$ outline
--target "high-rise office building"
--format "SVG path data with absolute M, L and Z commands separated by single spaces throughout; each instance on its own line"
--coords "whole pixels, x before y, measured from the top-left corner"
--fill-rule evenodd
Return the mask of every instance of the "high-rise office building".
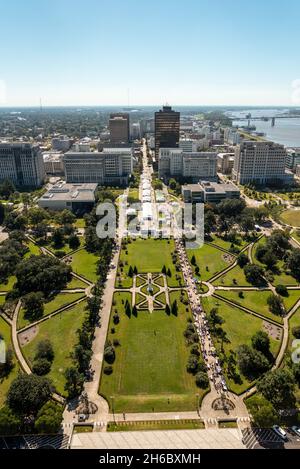
M 111 143 L 128 143 L 130 138 L 130 130 L 129 113 L 111 113 L 110 116 L 109 123 L 110 139 Z
M 286 177 L 285 173 L 286 151 L 285 146 L 269 141 L 244 141 L 236 147 L 234 165 L 232 174 L 234 180 L 238 183 L 243 184 L 254 183 L 259 184 L 276 183 L 280 183 L 284 181 Z
M 180 128 L 180 112 L 173 111 L 171 106 L 163 106 L 163 109 L 155 113 L 155 156 L 157 161 L 159 157 L 159 148 L 178 148 L 179 144 Z
M 27 143 L 0 143 L 0 181 L 6 180 L 10 180 L 18 187 L 38 187 L 43 183 L 45 175 L 44 165 L 42 153 L 38 145 L 34 145 Z

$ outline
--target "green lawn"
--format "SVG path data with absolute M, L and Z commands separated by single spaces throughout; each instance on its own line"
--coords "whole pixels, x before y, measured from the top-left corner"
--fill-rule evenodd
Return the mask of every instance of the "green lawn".
M 231 246 L 231 242 L 226 240 L 222 237 L 215 234 L 210 236 L 212 237 L 207 241 L 224 249 L 229 250 Z M 237 236 L 237 242 L 233 244 L 237 249 L 242 250 L 248 243 L 249 245 L 249 241 L 244 240 L 241 236 Z
M 300 227 L 300 210 L 296 209 L 289 209 L 291 210 L 286 210 L 281 213 L 280 218 L 283 223 L 293 226 L 298 227 Z
M 211 297 L 202 298 L 202 303 L 204 308 L 207 313 L 214 307 L 217 307 L 220 315 L 224 321 L 222 325 L 223 330 L 225 331 L 229 342 L 224 344 L 225 355 L 228 357 L 230 350 L 236 351 L 239 345 L 246 344 L 251 345 L 251 338 L 257 331 L 262 330 L 263 324 L 263 320 L 244 312 L 237 307 L 234 307 L 225 303 L 221 300 Z M 240 375 L 241 381 L 239 382 L 235 382 L 227 376 L 225 366 L 222 367 L 229 387 L 232 391 L 238 394 L 246 390 L 251 384 L 244 376 Z M 270 338 L 271 346 L 271 352 L 275 355 L 279 352 L 280 342 Z M 215 345 L 220 356 L 221 344 L 214 339 Z
M 6 295 L 0 295 L 0 306 L 5 303 L 5 301 Z
M 85 228 L 85 222 L 84 218 L 80 218 L 76 219 L 76 220 L 74 224 L 76 227 L 77 228 Z
M 24 257 L 27 258 L 33 255 L 41 255 L 41 251 L 39 247 L 37 245 L 30 241 L 27 245 L 29 249 L 29 250 L 25 255 Z
M 15 282 L 16 282 L 16 277 L 14 276 L 10 276 L 8 279 L 7 283 L 1 283 L 0 286 L 0 291 L 3 292 L 7 292 L 11 290 L 12 290 L 13 287 Z
M 57 251 L 64 251 L 66 255 L 74 251 L 74 249 L 69 247 L 69 245 L 67 241 L 61 248 L 56 248 L 50 243 L 46 246 L 50 251 L 54 253 Z M 85 239 L 83 236 L 79 236 L 80 244 L 79 248 L 84 246 L 85 244 Z
M 113 422 L 109 422 L 107 428 L 107 432 L 126 431 L 138 431 L 163 430 L 202 429 L 206 428 L 202 420 L 190 419 L 179 419 L 177 420 L 171 420 L 151 421 L 123 422 L 119 422 L 116 424 Z
M 196 259 L 196 263 L 200 269 L 200 278 L 205 281 L 210 279 L 217 273 L 223 270 L 233 262 L 227 262 L 224 258 L 224 256 L 231 256 L 222 251 L 207 244 L 204 244 L 201 248 L 195 249 L 187 249 L 187 254 L 190 261 L 193 255 L 194 255 Z M 195 271 L 195 266 L 192 266 L 194 271 Z
M 16 377 L 18 373 L 19 367 L 15 355 L 13 361 L 14 365 L 8 376 L 1 378 L 0 376 L 0 408 L 2 407 L 5 401 L 6 395 L 12 382 Z M 4 340 L 6 345 L 6 349 L 12 348 L 11 334 L 11 330 L 9 324 L 0 316 L 0 334 Z
M 108 401 L 112 409 L 112 395 L 114 412 L 149 412 L 194 410 L 196 406 L 196 394 L 203 395 L 204 391 L 196 387 L 193 376 L 186 372 L 186 365 L 189 354 L 183 335 L 189 314 L 185 312 L 185 306 L 180 303 L 178 315 L 166 315 L 165 311 L 157 310 L 151 314 L 147 311 L 139 311 L 137 316 L 127 317 L 121 307 L 128 297 L 128 293 L 116 293 L 115 298 L 117 305 L 113 306 L 113 310 L 121 311 L 121 321 L 115 328 L 116 334 L 108 333 L 108 339 L 112 341 L 116 338 L 120 341 L 121 346 L 116 348 L 116 360 L 113 366 L 113 373 L 109 375 L 102 374 L 100 386 L 100 392 Z M 179 297 L 181 292 L 176 292 L 174 299 Z M 113 325 L 111 317 L 109 331 Z
M 237 264 L 236 266 L 223 275 L 221 276 L 213 282 L 214 285 L 219 286 L 253 286 L 246 280 L 243 269 L 241 269 Z
M 44 304 L 44 312 L 43 317 L 44 317 L 61 308 L 62 307 L 67 305 L 79 299 L 80 298 L 84 297 L 84 293 L 60 293 L 55 296 L 52 300 Z M 21 308 L 18 319 L 18 330 L 30 324 L 29 320 L 25 319 L 24 314 L 24 310 L 25 309 Z
M 30 364 L 32 365 L 36 349 L 37 343 L 42 340 L 47 339 L 51 341 L 54 351 L 54 360 L 50 371 L 47 376 L 51 379 L 56 389 L 60 394 L 64 395 L 64 385 L 65 383 L 64 372 L 66 368 L 72 365 L 72 360 L 70 355 L 74 347 L 78 340 L 76 331 L 81 327 L 86 313 L 85 312 L 86 302 L 84 301 L 70 309 L 59 314 L 40 324 L 38 333 L 30 343 L 26 344 L 23 348 L 23 352 Z
M 83 289 L 87 288 L 88 285 L 84 282 L 77 278 L 73 276 L 72 275 L 72 280 L 67 284 L 66 289 L 70 290 L 73 289 L 81 288 Z
M 167 270 L 169 267 L 171 272 L 171 277 L 168 277 L 168 283 L 171 287 L 180 285 L 175 275 L 179 275 L 183 283 L 182 272 L 176 272 L 171 255 L 174 250 L 175 252 L 175 245 L 173 240 L 163 240 L 150 238 L 148 239 L 141 239 L 131 240 L 126 246 L 126 248 L 121 250 L 120 257 L 120 262 L 124 264 L 124 273 L 122 277 L 122 286 L 126 288 L 132 286 L 132 279 L 127 277 L 128 270 L 131 264 L 132 267 L 136 266 L 138 270 L 138 273 L 160 273 L 162 269 L 163 265 L 165 265 Z M 115 286 L 119 286 L 117 280 Z
M 96 265 L 99 258 L 98 256 L 92 253 L 87 252 L 85 249 L 80 249 L 82 250 L 75 252 L 77 253 L 72 254 L 72 270 L 76 273 L 84 277 L 93 282 L 97 280 L 97 276 L 96 271 L 97 267 Z
M 215 292 L 224 298 L 231 300 L 240 305 L 250 309 L 256 312 L 281 324 L 283 323 L 282 318 L 270 312 L 267 302 L 268 297 L 273 293 L 270 291 L 243 291 L 243 298 L 239 298 L 239 291 L 232 291 L 219 290 Z M 291 296 L 286 299 L 290 300 Z

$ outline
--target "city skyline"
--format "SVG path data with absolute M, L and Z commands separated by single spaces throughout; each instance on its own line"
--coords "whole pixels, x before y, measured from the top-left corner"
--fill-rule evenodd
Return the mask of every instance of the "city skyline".
M 41 99 L 43 106 L 83 106 L 100 105 L 159 106 L 168 101 L 173 107 L 185 105 L 224 106 L 294 106 L 300 104 L 300 72 L 297 60 L 299 37 L 297 22 L 300 10 L 298 1 L 290 0 L 284 4 L 276 0 L 270 5 L 256 1 L 250 2 L 216 1 L 213 9 L 207 0 L 191 1 L 186 5 L 177 4 L 175 8 L 171 1 L 167 0 L 162 4 L 154 0 L 150 7 L 135 0 L 124 3 L 118 0 L 111 4 L 101 1 L 90 0 L 74 3 L 69 0 L 45 2 L 13 0 L 2 4 L 3 24 L 0 31 L 1 55 L 4 66 L 0 73 L 0 107 L 27 106 L 39 106 Z M 172 48 L 168 45 L 172 36 Z

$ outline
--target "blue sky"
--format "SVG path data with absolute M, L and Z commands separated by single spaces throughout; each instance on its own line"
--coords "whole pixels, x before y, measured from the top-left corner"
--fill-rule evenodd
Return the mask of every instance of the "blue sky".
M 300 4 L 298 0 L 166 0 L 0 0 L 0 105 L 38 105 L 41 96 L 44 105 L 92 105 L 127 104 L 128 98 L 131 105 L 156 105 L 167 101 L 175 105 L 231 105 L 285 105 L 300 104 L 293 94 L 292 82 L 300 79 Z

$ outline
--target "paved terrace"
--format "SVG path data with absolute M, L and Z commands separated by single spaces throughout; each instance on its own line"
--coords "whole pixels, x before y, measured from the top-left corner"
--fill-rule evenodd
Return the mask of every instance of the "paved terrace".
M 245 449 L 242 439 L 242 435 L 238 429 L 203 429 L 199 430 L 179 430 L 157 431 L 112 432 L 104 432 L 82 433 L 74 434 L 71 441 L 70 449 L 196 449 Z

